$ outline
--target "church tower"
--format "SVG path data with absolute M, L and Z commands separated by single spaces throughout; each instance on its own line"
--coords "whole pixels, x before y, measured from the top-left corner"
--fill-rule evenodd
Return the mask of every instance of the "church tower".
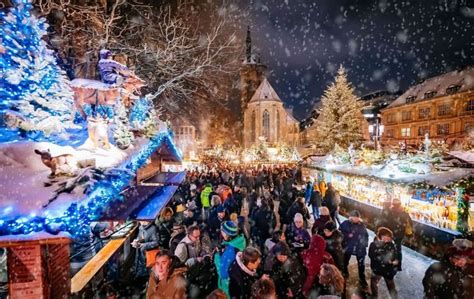
M 242 65 L 240 69 L 240 79 L 241 101 L 241 105 L 242 111 L 245 111 L 247 105 L 257 89 L 263 81 L 265 77 L 267 66 L 261 63 L 259 58 L 253 53 L 252 48 L 252 43 L 250 31 L 250 26 L 248 26 L 246 41 L 246 46 L 245 57 L 243 61 Z

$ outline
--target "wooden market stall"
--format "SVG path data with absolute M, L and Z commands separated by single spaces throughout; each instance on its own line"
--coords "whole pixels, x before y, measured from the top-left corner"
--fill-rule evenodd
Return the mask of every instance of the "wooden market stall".
M 185 173 L 164 173 L 162 165 L 167 162 L 179 163 L 181 158 L 168 132 L 163 132 L 154 139 L 144 143 L 131 152 L 118 167 L 116 172 L 105 173 L 86 196 L 74 198 L 75 191 L 50 201 L 52 188 L 44 187 L 42 182 L 30 193 L 11 189 L 11 181 L 16 179 L 13 167 L 7 180 L 0 181 L 2 187 L 4 185 L 10 200 L 0 202 L 0 248 L 7 248 L 7 264 L 3 266 L 8 275 L 8 298 L 90 298 L 107 281 L 124 279 L 128 274 L 135 252 L 130 243 L 138 233 L 136 220 L 153 221 L 170 200 L 185 177 Z M 95 218 L 93 223 L 86 222 L 80 223 L 81 218 L 69 218 L 63 221 L 61 216 L 79 212 L 83 210 L 96 214 L 85 219 Z M 97 224 L 105 226 L 107 233 L 99 238 L 99 242 L 92 243 L 91 232 Z M 27 169 L 33 177 L 48 176 L 42 167 L 34 165 Z M 83 229 L 79 239 L 74 233 L 70 233 L 70 229 Z M 19 149 L 28 153 L 34 151 L 22 145 Z M 15 194 L 23 197 L 16 199 L 10 196 Z M 74 264 L 78 271 L 71 272 Z M 24 161 L 31 161 L 30 157 L 25 157 Z M 87 256 L 83 262 L 79 256 Z M 62 227 L 69 229 L 63 232 Z
M 413 221 L 414 238 L 409 239 L 407 244 L 415 248 L 422 253 L 436 257 L 441 251 L 435 250 L 451 244 L 453 240 L 474 229 L 474 200 L 472 196 L 473 188 L 474 168 L 450 168 L 424 175 L 414 174 L 396 178 L 392 173 L 385 177 L 377 176 L 378 171 L 372 171 L 362 167 L 326 167 L 321 164 L 314 165 L 305 169 L 305 175 L 332 183 L 341 195 L 341 213 L 344 214 L 355 209 L 360 211 L 366 223 L 373 229 L 376 218 L 380 216 L 385 202 L 389 202 L 395 198 L 399 199 Z

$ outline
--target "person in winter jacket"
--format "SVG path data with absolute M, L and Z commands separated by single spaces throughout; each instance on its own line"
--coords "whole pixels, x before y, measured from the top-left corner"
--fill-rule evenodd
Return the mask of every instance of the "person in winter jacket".
M 326 240 L 326 250 L 332 257 L 336 266 L 337 266 L 340 271 L 343 271 L 344 267 L 344 252 L 342 244 L 343 242 L 343 236 L 341 232 L 337 228 L 334 222 L 331 221 L 326 224 L 324 228 L 322 237 Z
M 174 223 L 173 215 L 174 215 L 173 211 L 171 208 L 167 207 L 165 208 L 164 208 L 160 214 L 160 217 L 156 220 L 155 224 L 157 228 L 158 232 L 158 245 L 160 248 L 164 248 L 168 249 L 169 243 L 170 245 L 171 234 Z
M 224 240 L 214 255 L 214 262 L 217 270 L 218 276 L 218 285 L 219 289 L 223 290 L 229 298 L 229 268 L 232 263 L 235 259 L 237 252 L 243 251 L 246 246 L 246 242 L 243 235 L 238 234 L 238 229 L 236 225 L 231 221 L 225 221 L 221 227 L 221 234 Z
M 257 245 L 259 249 L 263 249 L 265 240 L 270 237 L 274 226 L 274 222 L 273 211 L 269 206 L 266 199 L 261 197 L 261 198 L 257 200 L 257 209 L 255 209 L 253 214 L 251 217 L 251 235 Z
M 282 231 L 275 231 L 273 234 L 272 239 L 267 239 L 265 248 L 267 249 L 265 256 L 265 258 L 263 268 L 263 272 L 267 274 L 271 272 L 273 266 L 276 260 L 275 255 L 275 246 L 279 243 L 283 243 L 287 245 L 285 235 Z
M 315 219 L 311 230 L 312 234 L 316 234 L 323 235 L 323 231 L 325 227 L 326 223 L 332 221 L 329 211 L 330 210 L 326 207 L 321 207 L 320 210 L 320 215 L 318 219 Z
M 224 206 L 223 205 L 219 205 L 216 209 L 214 214 L 214 210 L 209 216 L 208 222 L 208 227 L 209 237 L 210 237 L 212 241 L 218 241 L 218 240 L 220 236 L 220 231 L 222 224 L 223 223 L 228 220 L 227 211 L 226 211 Z
M 325 240 L 319 235 L 316 234 L 311 237 L 311 243 L 308 249 L 302 252 L 301 256 L 304 265 L 306 269 L 306 279 L 303 286 L 303 292 L 305 296 L 308 296 L 312 288 L 314 283 L 318 276 L 320 272 L 321 265 L 323 264 L 326 244 Z
M 433 263 L 426 271 L 422 282 L 424 287 L 424 294 L 426 299 L 433 299 L 456 298 L 463 299 L 474 298 L 474 294 L 472 292 L 472 283 L 474 283 L 472 277 L 468 275 L 468 265 L 472 252 L 468 249 L 454 247 L 450 247 L 441 261 Z
M 213 190 L 212 187 L 212 185 L 208 183 L 205 186 L 201 193 L 200 197 L 203 210 L 202 217 L 203 215 L 203 220 L 205 220 L 207 219 L 209 215 L 210 203 L 210 196 Z
M 340 196 L 331 183 L 328 183 L 327 188 L 327 192 L 326 190 L 322 205 L 327 207 L 329 210 L 332 221 L 338 221 L 336 222 L 340 223 L 340 221 L 338 217 L 338 211 L 340 202 Z
M 251 247 L 247 247 L 243 252 L 238 252 L 236 256 L 235 260 L 230 267 L 229 274 L 229 294 L 231 299 L 237 298 L 246 299 L 250 297 L 251 293 L 251 288 L 254 283 L 258 278 L 256 270 L 260 264 L 261 260 L 261 255 L 259 250 L 255 248 Z
M 344 253 L 344 274 L 347 278 L 349 275 L 348 270 L 348 266 L 351 256 L 355 255 L 357 258 L 359 277 L 359 283 L 365 289 L 368 285 L 365 276 L 365 266 L 364 262 L 368 245 L 368 232 L 365 226 L 361 221 L 360 214 L 357 210 L 353 210 L 349 215 L 349 220 L 344 221 L 340 226 L 340 230 L 344 237 L 343 241 Z
M 298 254 L 309 247 L 311 238 L 307 230 L 305 229 L 303 216 L 298 212 L 294 217 L 293 223 L 289 226 L 285 232 L 287 242 L 293 252 Z
M 305 203 L 308 204 L 309 204 L 312 195 L 313 189 L 313 184 L 308 176 L 307 181 L 307 182 L 305 186 Z
M 397 272 L 398 264 L 396 248 L 393 242 L 393 235 L 392 231 L 384 227 L 380 227 L 377 231 L 377 235 L 373 242 L 369 245 L 369 257 L 371 260 L 371 267 L 372 271 L 371 280 L 371 292 L 373 297 L 377 299 L 378 291 L 378 284 L 381 278 L 384 278 L 387 287 L 392 298 L 397 298 L 397 292 L 395 286 L 394 277 Z
M 146 267 L 146 251 L 152 249 L 157 248 L 158 244 L 157 229 L 153 222 L 140 221 L 139 231 L 136 239 L 132 240 L 131 246 L 137 249 L 135 257 L 134 272 L 136 277 L 138 278 L 149 275 Z
M 321 193 L 322 198 L 324 198 L 326 194 L 326 192 L 328 188 L 328 187 L 324 179 L 320 181 L 319 185 L 319 189 Z
M 298 259 L 292 256 L 288 245 L 284 242 L 279 242 L 275 247 L 273 251 L 275 260 L 269 276 L 275 281 L 277 297 L 282 298 L 302 298 L 302 287 L 305 280 L 305 269 Z
M 390 229 L 393 233 L 393 237 L 397 250 L 397 259 L 399 262 L 398 267 L 398 271 L 402 271 L 402 242 L 404 238 L 407 225 L 413 226 L 411 218 L 408 214 L 403 208 L 399 199 L 395 199 L 392 201 L 392 205 L 390 209 L 383 209 L 381 216 L 378 221 L 378 226 L 386 227 Z
M 283 231 L 281 230 L 280 230 L 273 231 L 272 236 L 272 237 L 267 239 L 265 242 L 264 246 L 265 250 L 264 249 L 264 254 L 268 254 L 277 243 L 281 241 L 285 241 L 286 243 L 286 237 Z
M 178 244 L 175 251 L 175 256 L 179 258 L 180 261 L 188 267 L 193 266 L 196 262 L 201 262 L 204 256 L 210 256 L 210 240 L 207 240 L 201 236 L 201 231 L 198 226 L 194 225 L 187 228 L 187 234 Z
M 310 215 L 308 210 L 304 202 L 304 198 L 302 197 L 298 197 L 292 204 L 288 210 L 286 214 L 286 220 L 284 223 L 288 225 L 291 224 L 294 219 L 294 217 L 297 213 L 301 214 L 304 218 L 305 224 L 310 219 Z
M 175 268 L 175 264 L 173 260 L 173 256 L 169 250 L 163 249 L 156 256 L 156 262 L 151 271 L 146 296 L 147 299 L 182 299 L 186 298 L 186 281 L 184 277 L 185 268 Z
M 320 208 L 322 205 L 322 196 L 317 183 L 316 182 L 313 186 L 312 194 L 311 195 L 309 204 L 311 205 L 312 209 L 312 213 L 315 220 L 317 220 L 320 216 Z
M 336 296 L 340 299 L 344 292 L 345 281 L 343 276 L 337 267 L 331 264 L 324 263 L 321 268 L 319 275 L 319 282 L 318 287 L 316 293 L 321 296 Z

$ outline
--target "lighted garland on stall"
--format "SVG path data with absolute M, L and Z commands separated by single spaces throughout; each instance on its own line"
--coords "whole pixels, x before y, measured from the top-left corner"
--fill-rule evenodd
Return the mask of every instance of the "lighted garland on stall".
M 456 228 L 460 233 L 465 234 L 468 230 L 468 221 L 469 213 L 468 200 L 464 200 L 464 193 L 465 189 L 461 187 L 458 187 L 454 190 L 456 190 L 457 212 L 457 219 Z
M 171 147 L 171 151 L 181 159 L 181 154 L 172 142 L 172 132 L 167 131 L 158 134 L 149 140 L 148 144 L 136 155 L 131 158 L 118 167 L 119 171 L 111 172 L 107 174 L 106 179 L 100 181 L 95 184 L 87 195 L 87 204 L 83 205 L 75 203 L 71 204 L 62 217 L 55 218 L 41 217 L 22 217 L 6 222 L 0 220 L 0 235 L 8 235 L 27 234 L 44 230 L 54 233 L 61 231 L 65 231 L 76 237 L 86 234 L 89 234 L 90 230 L 89 226 L 90 222 L 98 220 L 106 207 L 113 202 L 124 198 L 119 194 L 129 183 L 137 171 L 160 145 L 164 143 Z

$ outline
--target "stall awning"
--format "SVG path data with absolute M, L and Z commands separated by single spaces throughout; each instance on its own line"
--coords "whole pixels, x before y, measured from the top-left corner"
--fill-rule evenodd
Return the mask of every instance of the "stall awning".
M 172 198 L 178 187 L 176 186 L 164 186 L 159 188 L 153 195 L 147 205 L 140 210 L 134 218 L 137 220 L 154 220 L 165 206 L 166 206 L 170 199 Z
M 185 172 L 162 172 L 164 173 L 159 173 L 152 177 L 140 182 L 140 185 L 149 185 L 153 186 L 166 185 L 178 185 L 182 183 L 184 181 L 186 174 Z

